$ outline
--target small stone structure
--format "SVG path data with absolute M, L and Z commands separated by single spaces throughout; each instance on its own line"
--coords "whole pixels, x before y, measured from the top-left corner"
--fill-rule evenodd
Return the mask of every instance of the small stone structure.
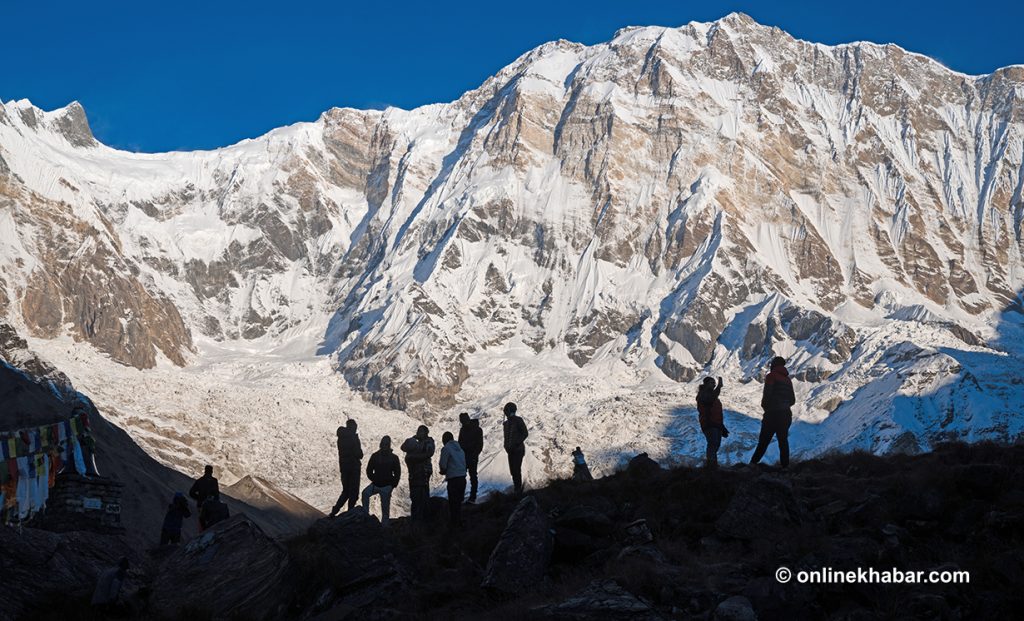
M 45 510 L 33 518 L 31 525 L 56 532 L 79 531 L 83 530 L 104 533 L 119 532 L 123 530 L 121 522 L 121 501 L 124 484 L 111 479 L 100 477 L 87 477 L 72 473 L 58 475 L 50 494 Z

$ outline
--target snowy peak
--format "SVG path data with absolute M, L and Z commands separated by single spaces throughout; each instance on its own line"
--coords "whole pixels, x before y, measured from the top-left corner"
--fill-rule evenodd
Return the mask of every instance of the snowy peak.
M 61 138 L 73 147 L 85 148 L 97 146 L 98 142 L 93 135 L 84 109 L 79 102 L 74 101 L 64 107 L 47 112 L 35 106 L 26 99 L 6 103 L 0 102 L 0 122 L 18 127 L 24 130 L 40 133 L 47 133 Z

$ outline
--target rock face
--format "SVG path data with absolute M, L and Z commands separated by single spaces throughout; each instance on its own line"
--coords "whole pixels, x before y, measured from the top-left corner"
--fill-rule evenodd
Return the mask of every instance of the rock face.
M 7 619 L 37 618 L 54 610 L 60 602 L 89 598 L 101 572 L 118 564 L 121 557 L 128 556 L 134 566 L 139 566 L 139 558 L 134 551 L 122 538 L 85 532 L 55 533 L 30 528 L 20 529 L 0 526 L 0 570 L 4 578 L 0 582 L 0 599 L 3 603 L 2 615 Z
M 519 502 L 488 561 L 482 587 L 506 594 L 521 594 L 543 579 L 552 555 L 553 547 L 553 538 L 547 516 L 542 511 L 533 497 L 527 496 Z
M 767 533 L 780 531 L 801 523 L 804 518 L 803 512 L 794 494 L 792 484 L 785 479 L 775 476 L 763 475 L 757 479 L 740 487 L 733 496 L 726 510 L 717 521 L 716 528 L 720 534 L 739 539 L 763 539 Z
M 235 615 L 252 619 L 274 619 L 283 617 L 287 594 L 279 587 L 289 573 L 288 556 L 283 547 L 263 533 L 257 525 L 244 516 L 233 516 L 181 546 L 165 560 L 155 580 L 149 606 L 157 618 L 176 619 L 191 615 L 207 615 L 217 618 Z
M 652 607 L 624 589 L 613 581 L 596 581 L 578 594 L 558 604 L 542 608 L 535 611 L 541 618 L 568 621 L 595 619 L 652 621 L 666 619 Z

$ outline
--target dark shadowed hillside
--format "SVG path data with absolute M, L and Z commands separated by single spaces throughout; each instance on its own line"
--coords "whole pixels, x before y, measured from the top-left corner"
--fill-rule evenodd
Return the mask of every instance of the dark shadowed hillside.
M 690 468 L 663 470 L 648 462 L 591 483 L 560 481 L 529 493 L 521 502 L 501 495 L 465 510 L 466 528 L 454 535 L 438 516 L 430 527 L 415 532 L 405 519 L 394 520 L 388 530 L 359 510 L 317 522 L 306 534 L 281 544 L 263 535 L 257 524 L 237 517 L 132 573 L 133 611 L 139 618 L 464 619 L 982 619 L 1011 618 L 1024 602 L 1018 587 L 1024 579 L 1024 565 L 1019 554 L 1024 524 L 1024 446 L 948 444 L 924 455 L 880 457 L 857 453 L 799 463 L 786 472 L 744 466 L 710 473 Z M 968 584 L 817 584 L 779 583 L 773 576 L 782 565 L 796 573 L 824 569 L 969 571 Z M 69 594 L 50 606 L 51 618 L 90 618 Z M 434 498 L 431 507 L 443 516 L 444 499 Z M 15 535 L 2 531 L 5 550 Z M 75 539 L 76 550 L 91 543 Z

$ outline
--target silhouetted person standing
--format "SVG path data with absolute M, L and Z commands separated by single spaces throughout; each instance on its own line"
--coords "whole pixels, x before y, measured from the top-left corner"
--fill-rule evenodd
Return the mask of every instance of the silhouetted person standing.
M 180 543 L 182 526 L 185 519 L 191 516 L 191 512 L 188 507 L 188 502 L 184 495 L 180 492 L 176 492 L 163 521 L 160 541 L 159 545 L 176 544 Z
M 441 451 L 439 463 L 439 471 L 446 479 L 448 500 L 451 526 L 456 527 L 461 524 L 461 509 L 466 489 L 466 478 L 467 470 L 465 454 L 459 443 L 455 441 L 453 433 L 445 431 L 442 437 L 443 447 Z
M 349 511 L 353 508 L 358 500 L 361 480 L 361 462 L 363 455 L 360 440 L 357 433 L 357 424 L 355 420 L 349 419 L 344 427 L 337 427 L 337 445 L 342 491 L 329 516 L 334 517 L 347 501 Z
M 717 387 L 712 377 L 706 377 L 699 388 L 697 396 L 697 405 L 700 427 L 706 438 L 707 444 L 705 466 L 709 468 L 715 468 L 719 465 L 717 455 L 723 438 L 728 436 L 728 432 L 724 426 L 723 409 L 719 397 L 723 384 L 722 378 L 718 378 Z
M 593 478 L 585 459 L 584 453 L 578 445 L 572 453 L 574 468 L 572 480 L 577 481 L 591 481 Z
M 472 419 L 468 413 L 463 412 L 459 415 L 461 425 L 458 439 L 458 443 L 465 454 L 466 466 L 470 484 L 470 491 L 468 502 L 475 503 L 477 498 L 478 488 L 478 470 L 479 458 L 483 448 L 483 433 L 478 420 Z
M 504 406 L 503 411 L 506 418 L 503 423 L 504 448 L 507 454 L 510 473 L 513 481 L 514 492 L 517 496 L 523 494 L 522 469 L 522 464 L 525 454 L 525 441 L 529 435 L 527 427 L 522 418 L 517 415 L 517 407 L 515 403 L 509 402 Z
M 435 451 L 434 441 L 429 435 L 429 428 L 422 424 L 418 429 L 416 435 L 405 440 L 400 448 L 405 454 L 405 460 L 408 471 L 411 507 L 410 509 L 411 517 L 414 522 L 423 522 L 426 518 L 426 509 L 429 498 L 429 487 L 432 470 L 431 459 Z
M 379 495 L 381 503 L 381 526 L 387 526 L 389 522 L 390 502 L 393 490 L 400 483 L 401 469 L 400 460 L 393 452 L 391 446 L 391 438 L 385 435 L 380 439 L 379 450 L 369 457 L 366 473 L 371 483 L 362 491 L 362 505 L 368 513 L 370 498 L 374 495 Z
M 219 485 L 218 481 L 213 475 L 213 466 L 206 465 L 204 471 L 204 475 L 195 481 L 189 492 L 189 496 L 196 502 L 197 508 L 201 508 L 206 499 L 213 496 L 219 496 Z
M 789 463 L 788 431 L 792 421 L 791 407 L 796 403 L 795 395 L 788 371 L 785 366 L 786 360 L 781 357 L 774 357 L 770 364 L 770 371 L 765 378 L 761 405 L 764 412 L 758 444 L 751 459 L 751 464 L 757 464 L 763 456 L 774 435 L 778 441 L 781 467 L 787 467 Z

